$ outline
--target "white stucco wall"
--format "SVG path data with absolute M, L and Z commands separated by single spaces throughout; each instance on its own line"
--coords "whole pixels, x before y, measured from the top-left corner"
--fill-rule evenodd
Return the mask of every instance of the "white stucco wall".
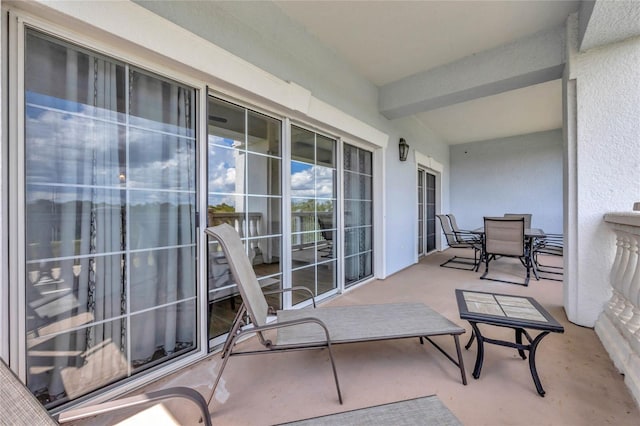
M 450 146 L 451 181 L 450 190 L 451 195 L 450 212 L 455 214 L 459 225 L 466 229 L 472 229 L 483 225 L 483 216 L 501 216 L 505 213 L 532 213 L 532 226 L 553 233 L 562 233 L 563 196 L 562 177 L 562 131 L 559 129 L 518 136 Z
M 609 276 L 615 252 L 615 239 L 611 230 L 603 221 L 603 215 L 608 212 L 631 211 L 634 202 L 640 200 L 640 38 L 636 38 L 590 50 L 583 53 L 571 52 L 568 59 L 570 68 L 568 79 L 575 79 L 577 112 L 570 120 L 575 122 L 575 147 L 570 156 L 574 162 L 576 191 L 571 201 L 574 205 L 569 209 L 567 221 L 574 231 L 573 246 L 568 247 L 569 256 L 566 260 L 574 273 L 570 274 L 566 282 L 565 303 L 567 314 L 570 320 L 583 326 L 593 326 L 610 294 Z
M 448 211 L 449 205 L 449 181 L 451 175 L 449 165 L 449 146 L 439 142 L 439 138 L 429 129 L 420 124 L 413 118 L 403 118 L 392 121 L 394 125 L 400 130 L 395 139 L 391 138 L 386 154 L 386 230 L 387 272 L 391 273 L 405 268 L 415 262 L 417 258 L 417 193 L 416 152 L 433 159 L 444 166 L 441 175 L 443 190 L 441 194 L 442 212 Z M 399 155 L 398 144 L 400 136 L 404 138 L 410 146 L 407 162 L 399 162 Z
M 384 176 L 385 198 L 378 197 L 375 202 L 384 204 L 384 264 L 375 273 L 380 277 L 387 276 L 414 263 L 417 244 L 417 196 L 414 149 L 444 165 L 443 180 L 447 192 L 449 175 L 448 145 L 430 130 L 412 118 L 389 121 L 378 112 L 378 88 L 360 76 L 334 52 L 322 45 L 299 25 L 289 20 L 277 7 L 270 3 L 217 2 L 164 2 L 135 0 L 135 2 L 161 16 L 187 29 L 285 81 L 291 81 L 310 91 L 312 95 L 389 135 L 389 146 L 384 152 Z M 397 145 L 400 137 L 405 138 L 412 148 L 407 162 L 399 162 Z M 448 203 L 448 193 L 444 193 L 442 203 Z

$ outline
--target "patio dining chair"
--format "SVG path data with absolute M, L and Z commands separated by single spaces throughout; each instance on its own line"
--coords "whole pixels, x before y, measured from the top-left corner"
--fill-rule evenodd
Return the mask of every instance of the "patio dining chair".
M 447 215 L 436 215 L 439 220 L 448 245 L 450 248 L 465 248 L 474 250 L 474 257 L 453 256 L 439 266 L 457 269 L 478 271 L 481 260 L 482 241 L 479 235 L 466 231 L 453 232 L 452 223 Z M 448 264 L 465 265 L 463 266 L 453 266 Z
M 205 401 L 202 395 L 194 389 L 183 387 L 175 387 L 134 396 L 122 398 L 113 401 L 70 409 L 62 412 L 56 420 L 0 358 L 0 407 L 0 425 L 19 425 L 23 424 L 44 425 L 57 425 L 106 414 L 120 412 L 137 407 L 150 406 L 173 399 L 185 399 L 196 405 L 200 412 L 202 425 L 211 426 L 211 418 Z M 158 421 L 158 417 L 147 421 Z M 146 421 L 140 417 L 141 422 Z
M 484 252 L 483 256 L 485 264 L 485 270 L 480 279 L 523 285 L 527 286 L 530 280 L 531 262 L 531 257 L 529 251 L 530 246 L 525 240 L 525 218 L 521 217 L 484 217 Z M 490 262 L 502 257 L 510 257 L 519 259 L 526 270 L 526 277 L 523 283 L 513 281 L 486 277 L 489 273 L 489 266 Z
M 532 214 L 526 213 L 528 214 L 514 213 L 506 213 L 505 212 L 504 217 L 508 218 L 510 217 L 515 218 L 522 217 L 524 220 L 524 228 L 527 229 L 531 229 L 532 219 Z
M 325 254 L 321 257 L 325 258 L 329 257 L 330 258 L 334 256 L 333 249 L 333 231 L 330 230 L 331 227 L 327 221 L 322 219 L 323 218 L 317 217 L 318 223 L 321 233 L 321 235 L 324 240 L 326 245 L 318 249 L 319 252 L 324 252 Z
M 316 308 L 313 294 L 307 287 L 294 287 L 263 293 L 239 235 L 234 228 L 226 224 L 205 229 L 207 235 L 218 242 L 224 251 L 242 299 L 242 304 L 237 313 L 221 352 L 222 362 L 208 400 L 210 404 L 228 361 L 233 355 L 252 355 L 291 351 L 326 349 L 332 370 L 339 402 L 343 401 L 332 347 L 336 344 L 418 337 L 421 344 L 426 339 L 459 368 L 463 384 L 467 384 L 458 338 L 465 330 L 422 303 L 395 303 L 324 307 Z M 279 310 L 275 313 L 268 305 L 265 294 L 283 293 L 289 291 L 305 291 L 309 293 L 313 308 Z M 234 350 L 239 339 L 249 335 L 256 335 L 264 349 L 248 350 Z M 435 342 L 432 337 L 453 336 L 457 354 L 456 360 Z M 269 314 L 275 314 L 276 318 L 269 323 Z
M 563 234 L 547 233 L 544 237 L 537 239 L 533 247 L 533 265 L 542 278 L 555 281 L 562 281 L 563 270 L 563 266 L 560 266 L 542 263 L 540 259 L 540 255 L 545 256 L 556 256 L 561 257 L 563 256 L 564 244 Z
M 480 239 L 477 234 L 473 234 L 470 230 L 460 229 L 457 223 L 456 218 L 454 214 L 445 214 L 449 220 L 452 229 L 456 237 L 459 241 L 464 242 L 471 240 L 475 241 Z

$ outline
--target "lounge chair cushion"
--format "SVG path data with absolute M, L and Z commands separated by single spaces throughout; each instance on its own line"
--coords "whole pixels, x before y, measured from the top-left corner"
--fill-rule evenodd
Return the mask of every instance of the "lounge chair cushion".
M 398 304 L 357 305 L 309 309 L 277 311 L 279 321 L 285 321 L 308 317 L 318 318 L 326 324 L 331 333 L 332 344 L 416 337 L 421 336 L 449 335 L 462 334 L 465 330 L 422 303 L 396 303 Z M 325 341 L 324 332 L 322 328 L 314 324 L 306 324 L 298 326 L 282 328 L 278 332 L 277 344 L 281 345 L 320 342 Z

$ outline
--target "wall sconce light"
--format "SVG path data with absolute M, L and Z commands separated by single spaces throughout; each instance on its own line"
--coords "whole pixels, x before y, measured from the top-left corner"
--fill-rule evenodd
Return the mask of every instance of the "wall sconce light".
M 406 161 L 407 159 L 408 154 L 409 150 L 409 146 L 404 138 L 400 138 L 399 143 L 399 157 L 400 161 Z

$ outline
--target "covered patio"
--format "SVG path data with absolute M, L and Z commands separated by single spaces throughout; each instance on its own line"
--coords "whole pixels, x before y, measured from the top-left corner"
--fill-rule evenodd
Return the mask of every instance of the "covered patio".
M 538 373 L 547 393 L 544 398 L 537 395 L 526 361 L 521 360 L 515 349 L 492 346 L 485 347 L 485 360 L 481 376 L 477 381 L 471 376 L 476 354 L 475 344 L 463 353 L 469 384 L 465 387 L 460 381 L 459 371 L 430 345 L 421 346 L 416 339 L 342 345 L 333 348 L 343 391 L 344 405 L 338 403 L 325 351 L 308 351 L 250 357 L 235 357 L 229 361 L 219 391 L 209 407 L 214 424 L 237 425 L 265 425 L 281 423 L 435 394 L 464 425 L 531 424 L 560 424 L 567 425 L 598 424 L 635 425 L 640 413 L 621 375 L 616 369 L 593 329 L 578 326 L 568 321 L 562 305 L 562 283 L 548 280 L 532 281 L 529 287 L 479 280 L 480 273 L 439 267 L 440 263 L 453 254 L 466 254 L 459 248 L 423 257 L 420 262 L 388 278 L 359 287 L 329 301 L 329 305 L 369 304 L 392 302 L 423 302 L 466 329 L 461 341 L 466 343 L 471 333 L 470 325 L 459 318 L 454 292 L 456 288 L 531 296 L 540 302 L 565 328 L 565 334 L 551 334 L 541 343 L 537 358 Z M 215 354 L 149 386 L 148 390 L 180 385 L 193 387 L 208 398 L 220 361 L 220 354 Z M 496 338 L 512 339 L 512 330 L 493 327 L 488 334 Z M 443 348 L 455 352 L 453 340 L 441 338 Z M 186 421 L 190 413 L 181 413 L 177 410 L 178 421 Z M 253 338 L 241 344 L 248 348 L 256 344 Z
M 52 415 L 86 403 L 106 401 L 152 389 L 187 385 L 208 398 L 221 361 L 219 350 L 240 300 L 216 245 L 202 231 L 219 220 L 236 224 L 263 289 L 306 285 L 326 306 L 421 301 L 465 329 L 463 345 L 471 335 L 471 325 L 460 319 L 454 291 L 458 288 L 533 297 L 564 326 L 564 334 L 550 334 L 540 345 L 536 365 L 547 396 L 538 396 L 527 364 L 513 348 L 487 346 L 481 378 L 471 377 L 478 346 L 463 350 L 468 386 L 460 384 L 460 371 L 431 346 L 412 339 L 340 345 L 334 349 L 345 404 L 338 404 L 326 353 L 300 352 L 258 357 L 237 357 L 230 361 L 210 408 L 214 424 L 247 425 L 275 424 L 435 394 L 463 424 L 637 424 L 640 396 L 640 159 L 638 118 L 640 38 L 640 1 L 415 2 L 47 1 L 0 0 L 3 11 L 0 169 L 3 204 L 0 210 L 0 357 Z M 439 267 L 458 250 L 448 248 L 434 215 L 455 212 L 463 229 L 475 229 L 483 218 L 510 212 L 533 214 L 534 227 L 564 235 L 564 281 L 532 280 L 528 287 L 479 280 L 481 273 Z M 196 422 L 186 407 L 171 405 L 180 425 Z M 494 327 L 487 332 L 496 339 L 511 338 L 514 331 Z M 306 301 L 286 296 L 282 307 L 304 307 Z M 437 340 L 448 353 L 455 352 L 451 338 Z M 113 424 L 113 418 L 86 421 L 90 424 Z M 240 345 L 249 348 L 257 342 L 251 338 Z

